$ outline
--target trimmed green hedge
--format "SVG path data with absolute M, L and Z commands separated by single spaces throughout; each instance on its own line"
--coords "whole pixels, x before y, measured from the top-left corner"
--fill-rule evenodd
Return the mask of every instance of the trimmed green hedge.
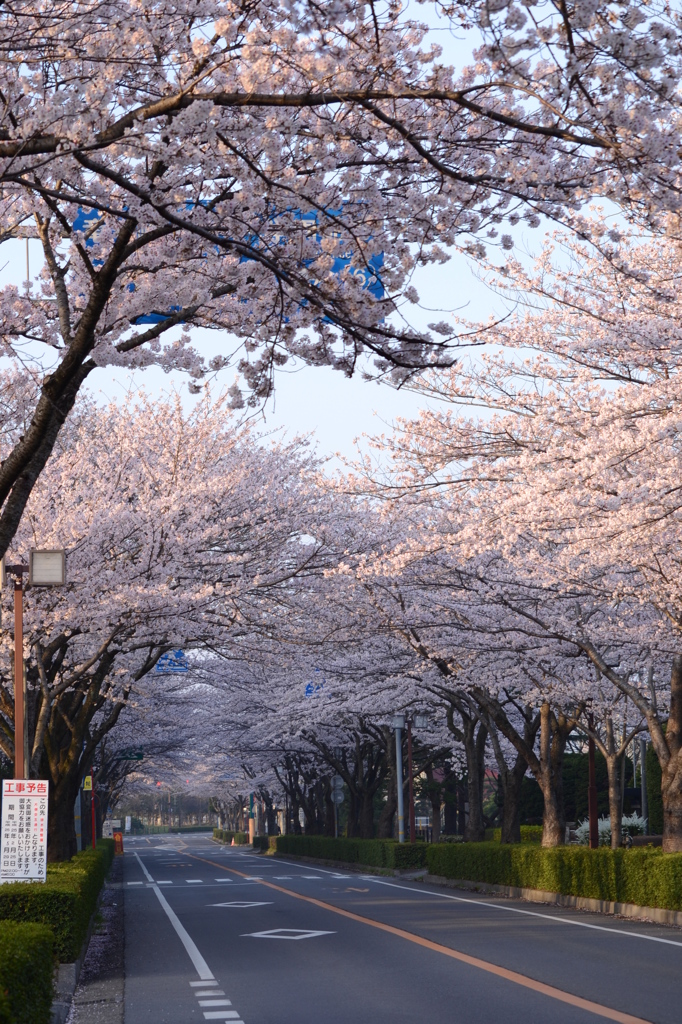
M 536 826 L 520 825 L 520 837 L 522 843 L 541 843 L 543 830 L 542 826 Z M 501 842 L 501 828 L 497 828 L 486 832 L 486 838 L 490 838 L 490 840 L 499 843 Z
M 540 890 L 568 895 L 682 911 L 682 854 L 663 854 L 660 848 L 611 849 L 602 847 L 592 851 L 588 847 L 568 846 L 546 849 L 530 845 L 500 845 L 492 842 L 451 845 L 433 845 L 427 849 L 427 866 L 431 874 L 443 877 Z
M 248 833 L 213 828 L 213 838 L 219 841 L 231 845 L 233 838 L 235 845 L 249 845 L 249 837 Z
M 276 852 L 277 846 L 277 839 L 280 837 L 272 836 L 255 836 L 253 843 L 253 850 L 260 850 L 264 852 Z
M 54 938 L 52 930 L 44 925 L 19 923 L 11 921 L 0 921 L 0 1024 L 49 1024 L 53 994 Z
M 99 840 L 96 850 L 90 849 L 78 854 L 69 862 L 48 864 L 46 883 L 10 883 L 0 886 L 0 921 L 30 922 L 48 925 L 54 931 L 55 954 L 60 962 L 74 962 L 78 957 L 85 939 L 91 917 L 96 908 L 98 896 L 114 856 L 114 840 Z
M 316 836 L 285 835 L 275 837 L 277 853 L 295 856 L 303 856 L 352 864 L 393 869 L 419 868 L 426 865 L 426 857 L 427 845 L 423 843 L 409 844 L 401 844 L 392 840 L 339 838 Z

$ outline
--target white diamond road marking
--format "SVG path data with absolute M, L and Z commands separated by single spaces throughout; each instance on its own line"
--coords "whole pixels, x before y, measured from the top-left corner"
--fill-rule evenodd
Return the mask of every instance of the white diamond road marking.
M 298 940 L 327 935 L 335 934 L 335 932 L 328 931 L 308 930 L 290 929 L 283 928 L 267 931 L 245 934 L 240 937 L 250 937 L 293 940 Z
M 222 903 L 219 903 L 208 905 L 214 907 L 224 907 L 243 908 L 260 907 L 258 906 L 272 905 L 272 902 L 226 902 Z

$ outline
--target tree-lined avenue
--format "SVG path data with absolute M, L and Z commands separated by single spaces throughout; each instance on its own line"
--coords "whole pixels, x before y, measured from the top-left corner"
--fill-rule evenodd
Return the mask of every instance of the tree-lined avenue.
M 249 1024 L 372 1022 L 438 1019 L 484 1024 L 500 1020 L 581 1024 L 602 1019 L 631 1024 L 638 1020 L 674 1024 L 677 1020 L 679 966 L 682 942 L 677 932 L 649 925 L 473 895 L 411 881 L 382 878 L 222 849 L 203 835 L 127 840 L 125 883 L 126 919 L 126 1024 L 177 1024 L 208 1019 L 204 1014 L 221 1012 Z M 199 984 L 197 972 L 146 876 L 150 876 L 207 964 L 223 995 L 213 995 Z M 228 1009 L 201 1009 L 196 990 L 202 991 L 201 1001 L 230 1002 Z M 572 926 L 573 921 L 599 924 L 599 930 Z M 318 934 L 296 938 L 296 930 Z M 260 936 L 269 932 L 291 937 Z

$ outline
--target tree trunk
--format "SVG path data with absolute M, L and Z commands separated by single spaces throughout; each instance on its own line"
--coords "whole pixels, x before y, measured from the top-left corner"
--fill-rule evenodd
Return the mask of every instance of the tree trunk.
M 676 656 L 673 660 L 671 675 L 671 691 L 670 712 L 665 733 L 665 741 L 668 751 L 667 764 L 662 764 L 661 793 L 663 808 L 663 835 L 662 846 L 664 852 L 682 852 L 682 656 Z M 659 745 L 655 744 L 657 754 Z
M 469 807 L 469 813 L 465 831 L 465 839 L 470 842 L 479 842 L 485 840 L 485 827 L 482 804 L 483 790 L 485 744 L 488 733 L 486 726 L 474 719 L 463 720 L 464 743 L 467 762 L 467 791 Z M 477 723 L 479 732 L 475 732 Z
M 387 798 L 378 821 L 377 828 L 377 838 L 388 839 L 392 838 L 394 833 L 394 820 L 397 808 L 397 793 L 395 759 L 395 741 L 393 741 L 393 750 L 389 747 L 388 755 L 390 763 L 387 792 Z
M 374 837 L 374 820 L 373 793 L 366 790 L 361 794 L 359 824 L 359 833 L 360 837 L 370 839 Z
M 49 790 L 48 813 L 48 839 L 47 858 L 49 862 L 69 861 L 77 851 L 77 846 L 74 817 L 74 807 L 79 785 L 78 777 L 74 780 L 65 777 L 57 786 L 50 783 Z M 88 805 L 87 812 L 91 812 Z
M 562 773 L 564 752 L 570 729 L 561 714 L 558 719 L 546 702 L 541 708 L 540 723 L 540 771 L 535 775 L 542 791 L 544 803 L 542 847 L 552 847 L 565 844 L 565 834 L 566 830 Z
M 517 756 L 513 768 L 505 767 L 505 771 L 500 773 L 500 781 L 503 797 L 501 828 L 501 842 L 505 844 L 515 844 L 521 842 L 520 829 L 520 813 L 522 784 L 527 770 L 527 765 L 524 758 Z
M 623 755 L 618 755 L 610 752 L 606 757 L 608 784 L 609 808 L 611 831 L 611 848 L 616 849 L 621 846 L 622 838 L 622 775 Z

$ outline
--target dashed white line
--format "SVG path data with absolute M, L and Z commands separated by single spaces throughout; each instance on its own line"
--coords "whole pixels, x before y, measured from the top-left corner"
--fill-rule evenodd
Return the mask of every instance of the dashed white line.
M 185 880 L 187 884 L 202 884 L 203 880 L 201 879 L 187 879 Z
M 240 1015 L 235 1011 L 227 1011 L 220 1010 L 216 1011 L 204 1011 L 204 1019 L 227 1020 L 227 1019 L 234 1020 L 240 1020 Z
M 209 999 L 205 1000 L 200 1000 L 198 1005 L 202 1007 L 217 1007 L 221 1006 L 223 1007 L 232 1006 L 231 1000 L 226 999 Z

